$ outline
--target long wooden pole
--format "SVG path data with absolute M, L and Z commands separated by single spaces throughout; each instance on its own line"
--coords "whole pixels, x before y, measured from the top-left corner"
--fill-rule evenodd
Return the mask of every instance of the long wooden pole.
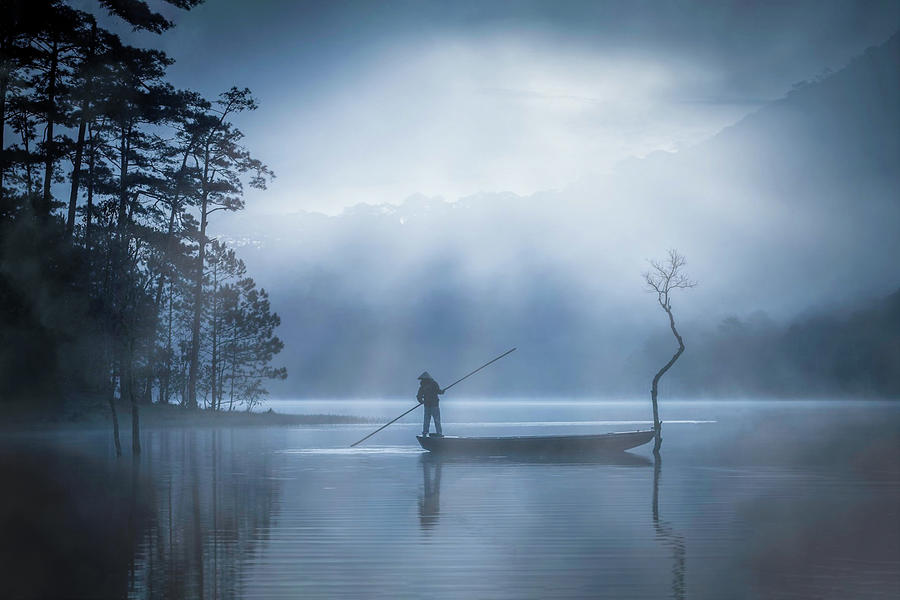
M 376 430 L 351 445 L 350 447 L 354 447 L 366 440 L 395 422 L 404 416 L 405 416 L 420 406 L 420 404 L 417 404 L 394 419 L 390 421 Z
M 495 358 L 461 378 L 442 389 L 445 391 L 486 367 L 502 358 L 516 350 L 515 347 Z
M 354 447 L 381 431 L 419 407 L 422 403 L 419 403 L 363 438 L 350 445 L 350 447 Z M 443 389 L 445 391 L 467 378 L 516 350 L 515 347 L 495 358 L 469 373 L 463 377 L 457 380 Z

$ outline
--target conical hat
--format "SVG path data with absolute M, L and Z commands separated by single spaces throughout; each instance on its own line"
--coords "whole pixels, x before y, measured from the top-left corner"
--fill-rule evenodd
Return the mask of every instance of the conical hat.
M 420 380 L 424 380 L 426 379 L 431 380 L 433 379 L 431 375 L 426 371 L 425 371 L 417 378 Z

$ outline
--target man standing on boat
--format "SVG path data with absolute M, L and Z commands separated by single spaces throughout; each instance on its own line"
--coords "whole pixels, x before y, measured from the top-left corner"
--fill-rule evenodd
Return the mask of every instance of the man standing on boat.
M 440 419 L 439 398 L 437 397 L 445 392 L 437 383 L 426 370 L 418 377 L 420 384 L 417 394 L 417 398 L 418 402 L 424 404 L 424 413 L 423 438 L 429 435 L 430 422 L 433 418 L 436 433 L 435 436 L 442 437 L 442 431 Z

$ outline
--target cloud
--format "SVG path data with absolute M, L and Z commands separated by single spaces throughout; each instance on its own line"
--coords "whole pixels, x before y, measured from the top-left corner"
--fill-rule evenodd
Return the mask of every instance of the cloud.
M 713 108 L 670 102 L 669 97 L 687 93 L 695 83 L 715 76 L 685 66 L 675 67 L 650 60 L 603 60 L 578 47 L 552 49 L 546 42 L 504 35 L 481 40 L 440 38 L 413 49 L 404 46 L 382 53 L 354 82 L 344 82 L 339 92 L 310 105 L 261 141 L 263 146 L 274 145 L 277 139 L 290 141 L 290 148 L 274 167 L 282 178 L 266 202 L 268 210 L 316 209 L 331 212 L 355 202 L 395 202 L 417 192 L 455 198 L 482 191 L 506 190 L 524 194 L 538 190 L 560 188 L 580 177 L 608 168 L 624 158 L 683 147 L 708 137 L 746 113 L 746 106 L 720 105 Z M 287 98 L 302 96 L 302 84 Z
M 483 1 L 392 3 L 371 2 L 313 3 L 272 0 L 263 4 L 224 0 L 173 13 L 179 27 L 161 37 L 123 31 L 129 40 L 162 43 L 176 60 L 171 72 L 174 83 L 212 95 L 233 84 L 250 86 L 260 98 L 261 110 L 241 120 L 250 147 L 280 175 L 268 192 L 248 194 L 248 210 L 275 213 L 305 208 L 335 213 L 360 201 L 397 203 L 414 192 L 456 198 L 478 192 L 512 191 L 522 194 L 561 187 L 630 156 L 644 156 L 655 151 L 679 151 L 712 134 L 825 67 L 837 70 L 868 45 L 880 43 L 900 26 L 900 5 L 890 1 L 857 2 L 849 1 L 773 3 L 719 2 L 497 2 Z

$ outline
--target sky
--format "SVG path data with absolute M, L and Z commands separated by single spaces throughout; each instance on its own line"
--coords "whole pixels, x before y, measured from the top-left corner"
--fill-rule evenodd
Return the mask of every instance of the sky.
M 881 43 L 900 27 L 900 2 L 718 2 L 326 2 L 210 0 L 188 13 L 162 6 L 178 26 L 160 37 L 145 33 L 129 35 L 132 41 L 164 48 L 176 62 L 169 73 L 172 83 L 212 96 L 233 85 L 250 87 L 259 99 L 260 110 L 239 119 L 250 149 L 278 174 L 269 191 L 248 193 L 248 213 L 261 215 L 317 210 L 331 215 L 360 202 L 398 204 L 415 193 L 454 199 L 478 193 L 509 191 L 524 195 L 565 186 L 606 171 L 628 157 L 676 151 L 698 143 L 824 69 L 837 70 L 869 46 Z
M 252 88 L 261 108 L 235 118 L 251 151 L 278 175 L 267 191 L 246 190 L 246 211 L 215 217 L 208 232 L 236 246 L 258 284 L 270 292 L 286 348 L 277 359 L 292 375 L 270 389 L 278 395 L 398 394 L 412 370 L 452 373 L 516 345 L 515 382 L 528 393 L 645 391 L 648 377 L 672 351 L 667 323 L 641 281 L 648 261 L 675 247 L 689 258 L 689 275 L 701 285 L 677 299 L 677 316 L 692 349 L 678 372 L 707 386 L 707 362 L 723 323 L 739 322 L 770 333 L 812 315 L 842 313 L 873 305 L 896 290 L 897 175 L 900 38 L 900 2 L 788 2 L 303 2 L 210 0 L 188 13 L 157 3 L 178 25 L 161 36 L 125 31 L 127 41 L 163 49 L 174 59 L 168 80 L 211 97 L 233 86 Z M 506 382 L 487 374 L 469 388 L 473 394 L 507 389 Z

